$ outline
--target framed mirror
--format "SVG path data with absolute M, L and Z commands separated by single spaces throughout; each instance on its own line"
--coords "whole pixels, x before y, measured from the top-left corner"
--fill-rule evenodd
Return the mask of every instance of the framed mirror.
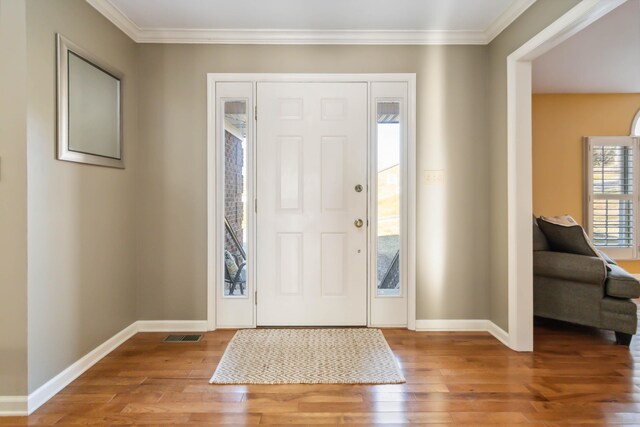
M 57 159 L 62 160 L 124 169 L 122 127 L 122 74 L 90 55 L 81 48 L 57 33 L 57 100 L 58 104 L 57 115 L 58 126 L 57 141 Z

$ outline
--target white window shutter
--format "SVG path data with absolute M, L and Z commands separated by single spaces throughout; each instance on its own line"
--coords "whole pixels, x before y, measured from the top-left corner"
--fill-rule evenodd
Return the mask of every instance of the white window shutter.
M 638 138 L 630 137 L 586 137 L 585 173 L 586 215 L 587 231 L 594 244 L 614 259 L 633 259 L 637 257 L 638 201 L 638 184 L 640 183 L 638 171 Z

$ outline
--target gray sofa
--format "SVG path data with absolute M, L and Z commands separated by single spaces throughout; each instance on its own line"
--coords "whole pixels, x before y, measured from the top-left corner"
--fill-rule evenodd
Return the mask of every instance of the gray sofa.
M 615 331 L 617 343 L 628 346 L 637 328 L 637 305 L 630 299 L 640 297 L 640 282 L 603 254 L 607 266 L 599 257 L 552 251 L 546 238 L 534 217 L 533 232 L 534 314 L 538 316 Z

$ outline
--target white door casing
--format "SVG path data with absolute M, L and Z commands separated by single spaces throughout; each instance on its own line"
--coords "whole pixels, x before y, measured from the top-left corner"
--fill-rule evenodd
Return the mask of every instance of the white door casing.
M 273 326 L 308 326 L 367 325 L 367 83 L 296 83 L 258 82 L 257 87 L 257 240 L 257 275 L 259 282 L 257 301 L 257 324 Z M 364 188 L 360 193 L 354 189 L 359 183 Z M 362 219 L 362 227 L 357 227 L 354 222 Z
M 257 142 L 253 107 L 257 98 L 257 85 L 266 82 L 297 83 L 360 83 L 367 87 L 368 97 L 363 103 L 369 102 L 368 121 L 369 129 L 376 123 L 375 99 L 382 98 L 398 100 L 407 108 L 404 118 L 407 132 L 403 141 L 406 145 L 401 167 L 404 171 L 401 191 L 404 196 L 402 206 L 407 212 L 401 216 L 406 222 L 402 229 L 404 243 L 401 248 L 406 251 L 403 264 L 404 274 L 401 274 L 402 297 L 380 297 L 376 295 L 376 281 L 375 267 L 370 258 L 376 254 L 373 245 L 376 239 L 375 214 L 376 193 L 375 180 L 375 133 L 371 128 L 366 143 L 370 162 L 368 174 L 369 219 L 370 225 L 367 234 L 369 257 L 368 291 L 364 298 L 369 310 L 367 322 L 368 326 L 386 326 L 403 327 L 402 319 L 406 319 L 406 326 L 410 329 L 415 329 L 416 315 L 415 251 L 416 209 L 416 74 L 386 74 L 245 74 L 241 73 L 225 74 L 209 74 L 207 76 L 208 85 L 207 170 L 208 174 L 207 197 L 208 204 L 207 222 L 208 226 L 207 237 L 208 258 L 207 275 L 207 319 L 209 331 L 218 328 L 249 328 L 257 326 L 257 308 L 254 291 L 261 293 L 261 279 L 256 275 L 257 237 L 257 217 L 254 213 L 253 202 L 257 185 L 256 176 L 259 166 L 256 158 Z M 225 238 L 223 221 L 225 182 L 223 170 L 225 147 L 223 126 L 225 100 L 248 100 L 247 134 L 248 160 L 246 173 L 248 181 L 247 203 L 250 208 L 247 213 L 248 275 L 247 292 L 244 298 L 238 296 L 224 297 L 224 269 L 221 261 Z M 408 92 L 397 86 L 400 81 L 408 84 Z M 406 297 L 406 307 L 402 303 Z
M 251 125 L 254 119 L 253 114 L 254 109 L 253 82 L 249 81 L 233 81 L 231 82 L 217 82 L 215 86 L 215 97 L 213 101 L 217 107 L 218 114 L 214 117 L 216 121 L 215 133 L 216 143 L 215 157 L 222 160 L 215 170 L 216 180 L 219 184 L 213 205 L 215 209 L 215 220 L 211 222 L 209 226 L 218 236 L 215 240 L 215 248 L 209 255 L 208 268 L 216 273 L 221 285 L 215 295 L 215 311 L 216 323 L 217 327 L 234 328 L 253 326 L 254 322 L 255 269 L 254 256 L 254 214 L 251 201 L 254 193 L 254 129 Z M 225 205 L 225 192 L 224 188 L 225 178 L 225 129 L 224 104 L 229 101 L 237 101 L 246 102 L 247 120 L 247 134 L 246 138 L 247 162 L 245 166 L 245 177 L 247 184 L 246 223 L 248 234 L 246 251 L 247 255 L 245 297 L 235 297 L 229 298 L 224 296 L 224 271 L 221 265 L 224 259 L 225 237 L 224 219 Z
M 508 56 L 506 62 L 507 76 L 507 170 L 508 192 L 507 196 L 508 218 L 508 342 L 511 349 L 518 351 L 533 351 L 533 263 L 531 253 L 532 231 L 531 226 L 532 204 L 532 135 L 531 130 L 532 60 L 547 52 L 627 0 L 583 0 Z
M 369 325 L 381 327 L 408 327 L 408 309 L 409 293 L 407 277 L 409 273 L 408 253 L 410 237 L 407 232 L 409 228 L 408 207 L 410 199 L 406 191 L 408 178 L 409 151 L 408 124 L 408 82 L 371 82 L 370 91 L 370 192 L 371 203 L 369 210 L 369 218 L 371 223 L 369 253 L 370 266 L 369 271 L 370 279 L 370 312 Z M 377 227 L 378 219 L 378 204 L 380 195 L 378 193 L 378 144 L 384 143 L 378 135 L 377 111 L 379 102 L 395 102 L 399 104 L 400 142 L 400 181 L 398 185 L 401 191 L 400 204 L 400 294 L 396 296 L 378 295 L 378 279 L 377 275 L 378 239 Z

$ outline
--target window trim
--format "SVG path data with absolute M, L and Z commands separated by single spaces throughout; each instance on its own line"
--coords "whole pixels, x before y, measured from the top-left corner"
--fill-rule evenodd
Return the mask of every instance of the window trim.
M 638 185 L 640 181 L 638 174 L 639 168 L 639 144 L 640 138 L 631 136 L 593 136 L 584 138 L 585 145 L 584 156 L 584 168 L 585 176 L 584 185 L 585 189 L 584 194 L 584 206 L 586 230 L 589 238 L 593 240 L 593 201 L 594 197 L 593 188 L 593 179 L 592 152 L 594 146 L 632 146 L 634 184 L 637 184 L 631 196 L 633 215 L 633 230 L 632 245 L 630 248 L 618 247 L 609 247 L 597 246 L 597 248 L 608 255 L 612 258 L 618 260 L 634 260 L 638 259 L 638 232 L 640 224 L 638 213 L 640 192 L 638 190 Z
M 632 121 L 630 132 L 631 137 L 640 137 L 640 110 L 638 110 L 638 111 L 635 115 Z
M 414 118 L 415 110 L 413 91 L 415 87 L 411 81 L 378 81 L 371 81 L 369 89 L 369 175 L 368 179 L 369 191 L 369 217 L 371 225 L 368 230 L 369 236 L 369 272 L 368 276 L 370 320 L 369 327 L 397 327 L 410 322 L 412 316 L 410 310 L 401 311 L 407 304 L 411 304 L 412 282 L 411 249 L 412 227 L 410 200 L 411 160 L 415 156 L 414 133 L 415 122 Z M 379 102 L 399 102 L 400 130 L 400 247 L 400 295 L 378 295 L 377 264 L 378 243 L 377 238 L 378 208 L 378 176 L 377 172 L 378 132 L 377 107 Z

